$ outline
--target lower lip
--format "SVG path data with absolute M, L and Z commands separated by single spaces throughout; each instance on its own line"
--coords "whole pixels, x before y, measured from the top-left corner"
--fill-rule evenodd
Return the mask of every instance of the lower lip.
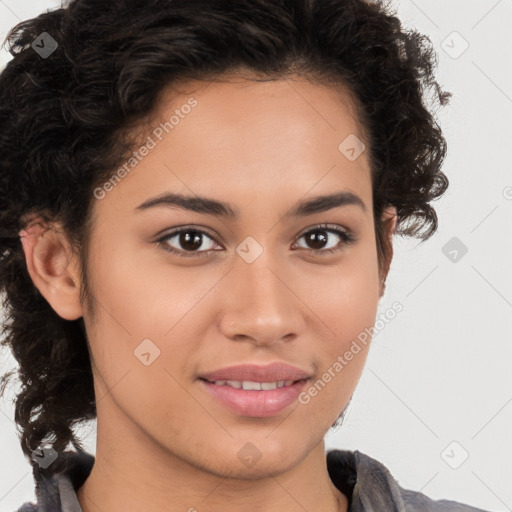
M 234 388 L 226 385 L 221 386 L 204 380 L 199 380 L 205 389 L 229 409 L 237 414 L 250 417 L 270 417 L 279 414 L 294 402 L 306 384 L 307 379 L 303 379 L 291 385 L 271 390 L 247 390 Z

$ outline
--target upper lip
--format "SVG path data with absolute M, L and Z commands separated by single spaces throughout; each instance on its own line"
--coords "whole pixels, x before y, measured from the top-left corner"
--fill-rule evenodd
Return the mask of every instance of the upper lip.
M 227 367 L 199 375 L 201 379 L 205 379 L 211 382 L 222 380 L 265 382 L 286 381 L 290 380 L 295 381 L 307 379 L 311 376 L 308 373 L 294 366 L 281 362 L 275 362 L 267 365 L 245 364 Z

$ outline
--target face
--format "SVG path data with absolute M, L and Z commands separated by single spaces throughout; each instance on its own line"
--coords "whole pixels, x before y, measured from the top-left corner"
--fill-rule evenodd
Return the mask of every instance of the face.
M 88 270 L 96 316 L 84 309 L 84 319 L 93 360 L 98 413 L 98 435 L 115 425 L 120 436 L 133 436 L 171 456 L 219 475 L 246 478 L 282 472 L 305 458 L 321 440 L 352 396 L 366 359 L 368 344 L 340 368 L 340 359 L 360 333 L 374 324 L 380 291 L 370 173 L 366 151 L 354 160 L 352 152 L 340 151 L 339 144 L 350 136 L 365 140 L 347 93 L 301 80 L 265 82 L 230 79 L 225 82 L 193 83 L 167 90 L 152 121 L 147 150 L 139 149 L 137 163 L 123 178 L 96 191 Z M 147 203 L 168 194 L 183 195 L 197 200 L 188 207 L 171 200 Z M 262 382 L 284 381 L 286 386 L 276 389 L 243 389 Z M 328 206 L 318 201 L 301 208 L 305 203 L 335 193 L 342 199 Z M 260 459 L 256 465 L 242 463 L 247 453 Z M 224 208 L 198 201 L 198 197 L 222 203 Z M 238 365 L 253 365 L 237 370 L 220 371 Z

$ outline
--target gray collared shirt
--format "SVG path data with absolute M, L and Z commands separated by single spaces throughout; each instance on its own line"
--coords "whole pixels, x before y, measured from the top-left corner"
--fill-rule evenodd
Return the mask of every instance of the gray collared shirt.
M 461 503 L 449 500 L 433 500 L 418 491 L 407 490 L 402 488 L 382 463 L 358 451 L 340 450 L 330 450 L 327 454 L 327 465 L 329 474 L 335 486 L 349 498 L 349 512 L 488 512 Z M 95 459 L 92 455 L 85 453 L 66 452 L 63 456 L 66 461 L 66 469 L 48 478 L 43 477 L 34 467 L 34 476 L 36 484 L 36 503 L 25 502 L 16 512 L 82 512 L 76 493 L 77 489 L 84 483 L 92 468 Z

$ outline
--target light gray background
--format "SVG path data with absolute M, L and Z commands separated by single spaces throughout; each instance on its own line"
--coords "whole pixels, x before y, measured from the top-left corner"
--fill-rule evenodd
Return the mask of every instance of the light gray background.
M 376 337 L 343 428 L 326 436 L 326 446 L 359 450 L 383 462 L 403 487 L 421 491 L 435 499 L 448 498 L 493 511 L 512 510 L 512 383 L 510 366 L 512 361 L 512 221 L 512 158 L 511 153 L 512 85 L 510 29 L 512 22 L 512 0 L 401 0 L 394 3 L 404 24 L 429 35 L 439 54 L 438 76 L 443 87 L 454 93 L 450 105 L 439 112 L 439 120 L 447 137 L 449 150 L 444 169 L 451 182 L 448 192 L 436 203 L 440 221 L 438 233 L 425 244 L 399 238 L 395 239 L 395 256 L 379 312 L 383 312 L 396 300 L 405 307 Z M 12 511 L 34 496 L 30 466 L 21 453 L 13 421 L 12 392 L 0 404 L 0 511 Z M 59 2 L 44 0 L 0 0 L 0 37 L 2 42 L 9 28 L 18 22 L 58 6 Z M 453 263 L 441 250 L 455 236 L 469 249 Z M 94 422 L 82 430 L 89 452 L 95 453 Z M 4 352 L 1 361 L 2 372 L 14 365 L 14 360 Z M 1 51 L 0 68 L 9 60 L 8 53 Z M 458 465 L 467 452 L 469 458 L 455 470 Z M 469 47 L 462 54 L 466 40 Z

